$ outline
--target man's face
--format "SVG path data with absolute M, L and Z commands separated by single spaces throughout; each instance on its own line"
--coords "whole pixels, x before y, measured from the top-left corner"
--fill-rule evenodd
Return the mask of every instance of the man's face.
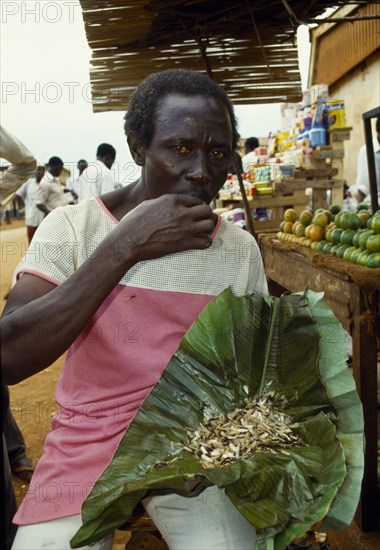
M 48 167 L 48 171 L 55 177 L 58 177 L 61 173 L 63 169 L 63 165 L 61 164 L 54 164 L 56 165 L 51 165 Z
M 144 151 L 144 170 L 143 179 L 150 198 L 155 198 L 168 193 L 193 195 L 209 204 L 225 182 L 232 154 L 232 128 L 228 112 L 224 105 L 212 98 L 199 96 L 186 97 L 178 94 L 171 94 L 162 98 L 158 103 L 154 123 L 154 133 L 150 144 Z
M 78 170 L 80 175 L 82 174 L 85 169 L 86 169 L 88 165 L 87 162 L 85 162 L 81 161 L 83 162 L 78 162 L 77 167 Z
M 38 166 L 35 172 L 35 177 L 37 182 L 39 183 L 41 180 L 45 172 L 45 167 L 41 166 Z
M 108 169 L 112 169 L 111 168 L 115 161 L 115 157 L 113 155 L 109 154 L 102 158 L 104 164 L 106 165 Z

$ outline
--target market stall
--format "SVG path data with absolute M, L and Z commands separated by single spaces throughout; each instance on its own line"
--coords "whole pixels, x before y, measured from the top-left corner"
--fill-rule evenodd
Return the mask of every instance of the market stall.
M 299 214 L 307 208 L 312 211 L 322 208 L 327 208 L 330 204 L 343 205 L 344 194 L 343 163 L 345 155 L 345 142 L 349 141 L 352 128 L 346 125 L 345 100 L 330 100 L 327 86 L 304 90 L 302 102 L 294 104 L 282 104 L 281 129 L 270 133 L 267 145 L 257 147 L 251 155 L 250 163 L 244 162 L 242 178 L 244 182 L 237 182 L 238 175 L 230 175 L 218 196 L 216 203 L 217 208 L 231 210 L 244 207 L 246 222 L 251 215 L 255 221 L 255 233 L 268 229 L 278 229 L 286 209 L 291 207 Z M 243 201 L 243 193 L 248 197 L 248 208 Z
M 379 528 L 380 511 L 378 504 L 379 500 L 377 472 L 377 443 L 378 437 L 377 414 L 377 358 L 380 348 L 380 270 L 354 265 L 344 260 L 289 242 L 282 242 L 273 235 L 263 235 L 259 238 L 266 272 L 269 279 L 271 294 L 280 295 L 285 291 L 294 292 L 307 288 L 325 293 L 325 300 L 345 329 L 352 337 L 352 365 L 354 378 L 363 404 L 366 440 L 365 467 L 360 504 L 357 513 L 357 519 L 361 529 L 367 531 Z M 327 331 L 322 337 L 333 340 L 334 334 Z

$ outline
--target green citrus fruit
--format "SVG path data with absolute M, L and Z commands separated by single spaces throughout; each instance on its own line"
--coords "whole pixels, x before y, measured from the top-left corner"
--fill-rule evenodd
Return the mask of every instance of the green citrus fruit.
M 366 266 L 366 262 L 369 255 L 368 251 L 363 251 L 359 256 L 357 259 L 357 264 L 362 266 Z
M 372 215 L 367 221 L 367 228 L 370 229 L 371 229 L 371 225 L 373 220 L 376 215 L 377 214 Z
M 336 245 L 333 245 L 330 251 L 330 253 L 334 254 L 336 255 L 339 249 L 342 245 L 338 244 L 334 244 Z
M 372 230 L 364 230 L 366 231 L 362 231 L 360 236 L 359 239 L 359 247 L 364 250 L 366 247 L 366 242 L 368 238 L 374 234 Z
M 376 252 L 378 253 L 373 253 L 369 255 L 368 256 L 366 262 L 366 266 L 372 268 L 380 268 L 380 253 Z
M 322 252 L 325 244 L 327 244 L 327 241 L 325 240 L 323 240 L 318 242 L 316 241 L 314 242 L 317 242 L 316 250 Z
M 351 246 L 350 246 L 344 251 L 343 258 L 343 259 L 348 260 L 350 261 L 351 257 L 351 255 L 356 249 L 355 247 Z
M 290 208 L 286 210 L 285 211 L 284 216 L 284 220 L 290 222 L 294 222 L 296 221 L 298 217 L 297 213 L 294 209 Z
M 380 234 L 380 215 L 376 214 L 373 218 L 371 222 L 371 228 L 376 234 Z
M 360 221 L 359 217 L 355 214 L 354 213 L 344 212 L 340 220 L 340 226 L 344 229 L 350 229 L 357 230 L 360 226 Z
M 333 215 L 329 209 L 325 209 L 321 212 L 324 214 L 325 214 L 329 221 L 329 224 L 332 220 Z
M 336 252 L 336 256 L 339 258 L 343 258 L 344 253 L 347 248 L 349 248 L 349 246 L 347 245 L 338 245 L 339 247 L 337 251 Z
M 322 252 L 325 253 L 331 253 L 333 246 L 331 242 L 326 242 L 326 243 L 323 247 L 323 248 Z
M 332 230 L 331 235 L 331 241 L 334 245 L 340 243 L 340 237 L 344 230 L 341 228 L 336 228 Z
M 306 210 L 302 211 L 299 217 L 299 219 L 300 223 L 306 226 L 310 225 L 312 221 L 313 215 L 309 210 Z
M 344 212 L 340 212 L 336 215 L 335 216 L 334 221 L 337 227 L 341 227 L 341 220 L 343 213 Z
M 358 258 L 362 253 L 363 252 L 360 248 L 356 248 L 356 250 L 352 252 L 350 259 L 351 262 L 356 263 Z
M 358 230 L 355 234 L 353 238 L 353 243 L 352 241 L 353 246 L 360 248 L 359 247 L 359 241 L 360 237 L 363 232 L 364 231 Z
M 358 212 L 362 210 L 369 210 L 369 204 L 368 204 L 364 202 L 360 202 L 357 207 L 357 210 Z
M 370 216 L 369 212 L 367 210 L 363 210 L 359 212 L 358 213 L 357 215 L 360 221 L 360 223 L 359 227 L 362 228 L 366 228 L 367 226 L 367 222 Z
M 325 213 L 323 211 L 321 212 L 317 212 L 312 221 L 313 224 L 323 228 L 325 228 L 329 222 L 329 220 Z
M 293 227 L 293 233 L 298 237 L 303 237 L 305 234 L 305 230 L 306 226 L 299 222 L 296 222 Z
M 343 244 L 351 245 L 353 243 L 353 239 L 356 232 L 352 229 L 344 229 L 340 236 L 340 243 Z
M 370 236 L 369 236 L 366 242 L 366 249 L 367 249 L 369 253 L 375 253 L 380 252 L 380 234 L 375 234 Z
M 341 210 L 341 207 L 337 204 L 332 204 L 334 205 L 330 205 L 329 209 L 330 211 L 333 215 L 337 215 Z

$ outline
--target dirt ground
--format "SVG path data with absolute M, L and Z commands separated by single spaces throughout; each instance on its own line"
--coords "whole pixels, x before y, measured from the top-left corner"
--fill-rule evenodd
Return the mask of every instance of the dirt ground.
M 56 413 L 56 405 L 54 399 L 55 388 L 62 366 L 64 357 L 61 357 L 49 368 L 14 386 L 10 387 L 11 403 L 11 410 L 25 438 L 28 456 L 36 463 L 42 454 L 44 440 L 50 428 L 51 417 Z M 0 225 L 1 255 L 0 277 L 1 283 L 1 310 L 5 303 L 4 297 L 9 291 L 14 271 L 26 249 L 27 244 L 26 231 L 23 222 L 15 221 L 10 225 Z M 337 533 L 328 533 L 328 540 L 331 550 L 374 550 L 380 548 L 380 532 L 374 533 L 361 533 L 354 522 L 350 527 Z M 27 491 L 27 484 L 14 475 L 13 480 L 18 505 Z M 114 543 L 113 550 L 123 550 L 129 538 L 129 533 L 117 530 Z M 143 545 L 138 546 L 132 545 L 135 548 L 155 550 L 159 546 Z M 128 550 L 132 550 L 132 546 L 128 544 Z

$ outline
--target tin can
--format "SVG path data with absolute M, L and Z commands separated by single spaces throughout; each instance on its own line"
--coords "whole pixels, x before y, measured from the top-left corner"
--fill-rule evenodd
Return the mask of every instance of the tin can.
M 344 100 L 332 100 L 327 103 L 328 127 L 331 129 L 342 128 L 346 127 L 345 116 L 345 107 Z

